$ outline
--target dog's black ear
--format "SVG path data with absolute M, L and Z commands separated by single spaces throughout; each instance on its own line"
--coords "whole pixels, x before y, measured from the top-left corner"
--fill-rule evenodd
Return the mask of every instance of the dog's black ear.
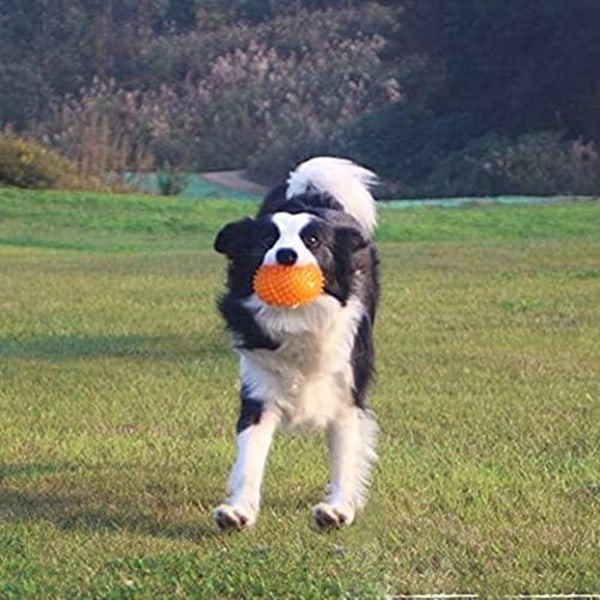
M 350 227 L 338 227 L 335 231 L 335 242 L 338 247 L 347 249 L 353 252 L 364 248 L 369 244 L 369 240 L 364 233 L 361 232 L 358 228 Z
M 227 224 L 220 230 L 215 239 L 214 248 L 217 252 L 224 254 L 229 257 L 242 254 L 247 251 L 250 245 L 251 236 L 255 225 L 255 220 L 248 218 L 242 220 Z

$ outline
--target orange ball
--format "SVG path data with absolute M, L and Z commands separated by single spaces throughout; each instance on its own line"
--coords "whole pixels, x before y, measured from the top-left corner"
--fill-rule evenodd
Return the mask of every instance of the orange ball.
M 254 290 L 258 297 L 266 303 L 271 305 L 283 307 L 293 307 L 310 302 L 318 297 L 323 292 L 324 282 L 322 271 L 317 265 L 310 264 L 300 266 L 294 265 L 290 266 L 284 265 L 263 265 L 257 269 L 253 281 Z

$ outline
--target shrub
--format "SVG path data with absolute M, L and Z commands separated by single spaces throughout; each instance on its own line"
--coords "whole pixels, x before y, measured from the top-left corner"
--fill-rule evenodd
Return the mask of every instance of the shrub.
M 184 173 L 179 172 L 167 162 L 163 165 L 162 169 L 157 172 L 157 185 L 160 194 L 164 196 L 176 196 L 186 188 L 188 184 L 188 176 Z
M 396 195 L 413 196 L 434 169 L 438 162 L 451 151 L 461 147 L 465 143 L 469 126 L 464 117 L 452 115 L 438 117 L 426 110 L 408 103 L 399 103 L 365 116 L 352 123 L 338 134 L 336 142 L 338 150 L 373 169 L 384 179 L 393 184 L 388 186 Z
M 343 152 L 336 148 L 332 142 L 333 136 L 312 137 L 307 135 L 298 137 L 297 139 L 275 143 L 260 153 L 254 154 L 248 158 L 248 165 L 246 172 L 252 179 L 269 187 L 280 183 L 296 165 L 313 156 L 333 154 L 337 156 L 343 156 Z
M 25 188 L 46 188 L 60 185 L 66 187 L 76 187 L 80 179 L 74 166 L 56 152 L 34 141 L 13 137 L 9 135 L 0 135 L 0 183 Z
M 37 138 L 48 139 L 51 144 L 76 163 L 80 172 L 87 176 L 100 176 L 106 173 L 122 173 L 129 170 L 146 171 L 155 167 L 149 146 L 152 138 L 151 127 L 161 128 L 160 107 L 153 105 L 149 111 L 141 91 L 130 92 L 118 87 L 114 81 L 104 82 L 95 77 L 91 87 L 82 91 L 78 97 L 69 96 L 53 107 L 53 117 L 38 125 L 35 132 Z M 151 125 L 156 119 L 157 125 Z
M 0 134 L 0 185 L 9 185 L 26 188 L 43 188 L 80 189 L 100 191 L 121 192 L 131 192 L 131 187 L 124 184 L 121 178 L 109 173 L 104 174 L 100 177 L 89 175 L 82 175 L 77 165 L 67 159 L 55 150 L 49 148 L 31 139 L 19 138 L 9 134 Z
M 515 141 L 503 136 L 489 134 L 473 141 L 460 150 L 451 153 L 434 169 L 424 186 L 426 195 L 445 196 L 517 194 L 530 195 L 578 194 L 583 195 L 600 193 L 600 158 L 592 142 L 584 144 L 581 140 L 564 140 L 559 132 L 543 132 L 521 136 Z

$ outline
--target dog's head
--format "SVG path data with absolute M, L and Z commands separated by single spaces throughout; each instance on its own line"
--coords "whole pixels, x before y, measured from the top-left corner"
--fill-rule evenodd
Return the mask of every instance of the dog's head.
M 369 239 L 358 223 L 350 216 L 339 211 L 322 210 L 310 212 L 298 209 L 290 212 L 282 211 L 252 219 L 248 218 L 228 224 L 217 235 L 214 246 L 216 251 L 226 255 L 229 261 L 229 286 L 236 289 L 241 294 L 250 294 L 252 289 L 252 278 L 256 269 L 262 265 L 303 265 L 314 264 L 319 266 L 325 279 L 325 292 L 337 297 L 349 285 L 347 280 L 354 267 L 353 255 L 369 244 Z

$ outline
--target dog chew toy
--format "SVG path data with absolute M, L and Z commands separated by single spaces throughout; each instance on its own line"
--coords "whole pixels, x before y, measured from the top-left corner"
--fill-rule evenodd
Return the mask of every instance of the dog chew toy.
M 320 268 L 314 264 L 300 266 L 296 265 L 263 265 L 256 270 L 253 281 L 254 292 L 264 302 L 270 305 L 282 307 L 293 308 L 310 302 L 317 298 L 323 291 L 324 283 L 323 275 Z

